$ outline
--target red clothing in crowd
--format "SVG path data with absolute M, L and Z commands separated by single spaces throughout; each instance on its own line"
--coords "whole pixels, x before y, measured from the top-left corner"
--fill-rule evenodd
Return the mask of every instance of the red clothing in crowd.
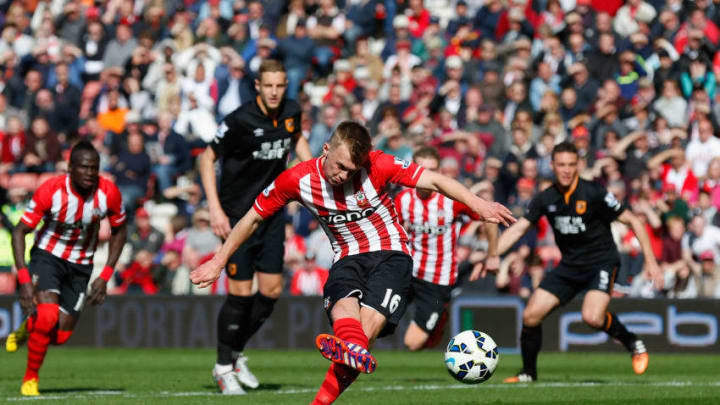
M 15 163 L 19 161 L 23 154 L 26 141 L 24 132 L 21 131 L 15 134 L 0 132 L 0 163 Z
M 315 265 L 311 271 L 301 270 L 296 271 L 292 277 L 290 291 L 292 295 L 322 295 L 325 282 L 326 282 L 329 274 L 328 270 Z
M 125 294 L 131 285 L 136 285 L 140 286 L 143 292 L 148 295 L 157 294 L 158 289 L 153 280 L 150 266 L 146 267 L 137 262 L 133 262 L 128 268 L 121 273 L 122 283 L 118 288 L 121 293 Z

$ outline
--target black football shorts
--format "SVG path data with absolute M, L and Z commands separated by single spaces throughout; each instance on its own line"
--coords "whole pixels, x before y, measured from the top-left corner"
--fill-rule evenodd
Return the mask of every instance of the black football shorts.
M 611 294 L 618 270 L 619 264 L 615 262 L 603 264 L 601 263 L 590 265 L 586 267 L 578 267 L 565 265 L 561 262 L 558 266 L 546 274 L 539 287 L 548 291 L 557 297 L 562 305 L 566 304 L 579 293 L 589 290 L 599 290 Z
M 452 286 L 438 285 L 413 277 L 409 297 L 409 302 L 413 303 L 415 308 L 415 312 L 412 320 L 416 325 L 430 335 L 438 324 L 438 321 L 447 307 L 451 299 Z
M 79 265 L 57 257 L 39 248 L 32 248 L 31 257 L 28 269 L 36 283 L 36 291 L 49 291 L 59 295 L 59 306 L 63 312 L 76 317 L 81 313 L 85 303 L 87 288 L 92 270 L 92 265 Z
M 332 324 L 330 313 L 335 303 L 342 298 L 351 297 L 358 297 L 361 306 L 372 308 L 387 318 L 387 324 L 384 330 L 380 333 L 380 337 L 392 334 L 406 310 L 407 301 L 412 275 L 412 260 L 410 256 L 402 252 L 394 251 L 378 251 L 347 256 L 341 259 L 331 267 L 328 279 L 324 287 L 324 306 Z
M 252 280 L 255 271 L 273 274 L 282 274 L 283 268 L 285 233 L 284 226 L 283 213 L 279 212 L 263 222 L 247 241 L 238 248 L 231 256 L 226 266 L 227 275 L 230 279 L 239 281 Z M 240 218 L 230 218 L 231 226 L 235 225 Z

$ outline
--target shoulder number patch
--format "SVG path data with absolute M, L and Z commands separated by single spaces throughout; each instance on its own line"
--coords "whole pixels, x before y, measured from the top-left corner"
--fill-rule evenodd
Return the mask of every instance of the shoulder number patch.
M 226 123 L 225 124 L 224 120 L 218 128 L 215 135 L 215 142 L 218 143 L 224 137 L 226 133 L 229 129 Z
M 621 206 L 621 204 L 614 195 L 610 192 L 608 192 L 605 197 L 604 200 L 608 207 L 613 209 L 616 211 L 620 210 Z
M 401 165 L 403 169 L 407 169 L 410 165 L 410 162 L 406 160 L 401 159 L 397 157 L 394 158 L 394 163 L 398 165 Z

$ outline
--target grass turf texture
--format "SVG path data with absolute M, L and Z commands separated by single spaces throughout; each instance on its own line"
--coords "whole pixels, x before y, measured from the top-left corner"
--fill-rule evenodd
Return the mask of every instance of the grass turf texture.
M 378 369 L 372 376 L 364 375 L 339 399 L 338 404 L 511 404 L 534 403 L 561 404 L 720 404 L 720 356 L 704 355 L 667 355 L 651 354 L 649 370 L 643 377 L 632 374 L 629 356 L 623 353 L 595 353 L 542 354 L 539 361 L 541 382 L 528 385 L 503 385 L 501 380 L 520 369 L 520 358 L 516 355 L 502 355 L 496 373 L 488 382 L 478 385 L 460 385 L 446 373 L 441 351 L 414 353 L 395 351 L 379 351 L 374 353 L 378 360 Z M 33 402 L 60 404 L 176 404 L 180 403 L 307 404 L 312 400 L 329 364 L 316 351 L 249 351 L 250 366 L 261 382 L 260 388 L 243 397 L 224 397 L 218 394 L 212 380 L 211 371 L 215 356 L 213 350 L 199 349 L 87 349 L 51 347 L 41 372 L 40 390 L 45 399 L 29 399 Z M 20 381 L 25 370 L 26 350 L 22 349 L 13 354 L 0 353 L 0 404 L 28 400 L 19 396 Z

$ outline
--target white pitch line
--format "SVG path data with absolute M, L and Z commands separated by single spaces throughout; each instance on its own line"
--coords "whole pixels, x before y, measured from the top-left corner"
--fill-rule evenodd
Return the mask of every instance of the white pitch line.
M 478 389 L 483 386 L 489 389 L 545 388 L 576 388 L 622 386 L 671 387 L 720 387 L 720 381 L 699 382 L 685 381 L 661 381 L 659 382 L 636 383 L 630 382 L 580 382 L 574 383 L 560 382 L 508 384 L 499 383 L 476 385 L 425 385 L 405 386 L 401 385 L 393 386 L 367 387 L 351 389 L 349 391 L 370 392 L 397 391 L 433 391 L 453 389 Z M 5 400 L 12 401 L 51 400 L 74 398 L 83 399 L 106 396 L 112 396 L 124 398 L 165 397 L 169 398 L 178 397 L 219 396 L 219 393 L 203 391 L 179 392 L 162 391 L 155 393 L 142 393 L 134 394 L 117 391 L 89 391 L 82 394 L 52 395 L 33 397 L 9 397 Z M 289 389 L 272 392 L 259 391 L 263 393 L 281 395 L 303 394 L 317 392 L 316 388 L 310 389 Z

